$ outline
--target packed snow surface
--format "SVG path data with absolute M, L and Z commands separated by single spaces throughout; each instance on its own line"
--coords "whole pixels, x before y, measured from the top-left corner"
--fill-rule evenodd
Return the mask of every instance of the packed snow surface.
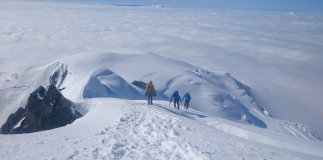
M 263 143 L 258 143 L 247 140 L 252 137 L 239 138 L 221 131 L 216 126 L 226 122 L 222 119 L 204 114 L 195 110 L 179 110 L 168 106 L 168 102 L 162 101 L 155 101 L 155 104 L 148 106 L 145 101 L 136 101 L 106 98 L 86 100 L 78 105 L 84 107 L 90 107 L 87 114 L 70 125 L 57 129 L 29 134 L 15 135 L 0 135 L 0 155 L 1 159 L 114 159 L 224 159 L 309 159 L 322 159 L 323 155 L 322 143 L 309 142 L 305 145 L 294 139 L 286 139 L 278 134 L 276 138 L 263 137 Z M 227 124 L 227 126 L 222 126 L 222 129 L 229 129 L 240 134 L 244 133 L 244 129 L 235 126 L 231 126 Z M 248 132 L 252 132 L 254 127 L 250 127 Z M 255 139 L 260 137 L 254 136 Z

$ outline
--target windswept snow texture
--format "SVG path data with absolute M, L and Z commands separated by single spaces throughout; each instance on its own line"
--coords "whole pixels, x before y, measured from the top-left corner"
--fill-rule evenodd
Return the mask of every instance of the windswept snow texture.
M 194 110 L 184 111 L 168 107 L 168 103 L 164 101 L 156 101 L 156 105 L 148 106 L 145 101 L 133 101 L 117 99 L 110 99 L 103 98 L 84 101 L 80 105 L 93 107 L 84 117 L 77 120 L 72 124 L 62 128 L 30 134 L 17 135 L 13 136 L 0 135 L 0 159 L 7 159 L 108 159 L 213 159 L 269 159 L 306 159 L 317 160 L 322 159 L 323 155 L 322 143 L 311 141 L 302 144 L 298 138 L 288 137 L 288 138 L 277 135 L 272 135 L 274 137 L 260 137 L 256 134 L 246 139 L 257 139 L 263 143 L 253 142 L 227 134 L 215 128 L 218 126 L 223 129 L 234 131 L 242 136 L 252 135 L 247 132 L 254 132 L 271 135 L 272 133 L 262 130 L 256 132 L 257 128 L 245 126 L 245 130 L 234 125 L 223 126 L 226 121 Z

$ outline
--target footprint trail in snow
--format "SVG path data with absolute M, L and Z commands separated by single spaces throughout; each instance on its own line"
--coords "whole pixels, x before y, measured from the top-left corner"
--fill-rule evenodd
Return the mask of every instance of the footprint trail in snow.
M 171 117 L 155 111 L 146 108 L 140 104 L 134 104 L 135 109 L 132 108 L 130 112 L 123 115 L 116 123 L 113 127 L 107 127 L 99 131 L 98 135 L 103 135 L 101 148 L 96 148 L 96 152 L 99 159 L 103 158 L 112 159 L 133 158 L 140 157 L 144 159 L 197 159 L 209 159 L 203 155 L 202 152 L 193 147 L 183 138 L 182 138 L 177 130 L 181 128 L 179 118 Z

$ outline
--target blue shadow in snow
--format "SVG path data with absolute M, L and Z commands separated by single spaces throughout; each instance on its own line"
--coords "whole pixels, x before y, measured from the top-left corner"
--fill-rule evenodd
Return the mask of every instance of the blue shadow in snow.
M 191 119 L 195 120 L 194 119 L 194 117 L 190 115 L 194 115 L 200 117 L 198 118 L 203 118 L 207 117 L 207 116 L 195 113 L 190 112 L 185 110 L 180 109 L 180 110 L 173 108 L 173 106 L 172 105 L 168 107 L 162 106 L 164 105 L 156 104 L 157 103 L 153 104 L 159 108 L 163 108 L 161 109 L 167 110 L 167 111 L 177 115 Z

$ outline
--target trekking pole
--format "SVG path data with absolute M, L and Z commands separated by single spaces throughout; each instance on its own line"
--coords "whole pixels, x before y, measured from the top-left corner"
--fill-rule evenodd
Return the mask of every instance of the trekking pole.
M 169 107 L 170 107 L 171 102 L 170 100 Z

